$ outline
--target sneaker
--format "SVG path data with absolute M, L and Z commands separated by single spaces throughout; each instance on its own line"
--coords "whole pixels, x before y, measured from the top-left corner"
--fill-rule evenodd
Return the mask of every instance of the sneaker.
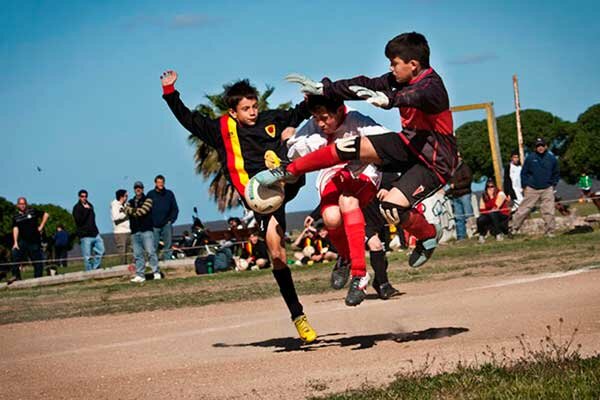
M 317 338 L 317 334 L 311 326 L 308 321 L 306 316 L 304 314 L 292 320 L 298 332 L 300 339 L 305 343 L 309 343 L 313 342 Z
M 380 299 L 386 300 L 400 293 L 399 292 L 399 291 L 392 286 L 389 282 L 379 285 L 374 282 L 373 286 L 378 295 Z
M 434 224 L 436 232 L 436 236 L 432 238 L 417 241 L 415 248 L 412 252 L 409 257 L 409 266 L 416 268 L 421 266 L 426 263 L 433 253 L 438 244 L 438 243 L 442 236 L 443 232 L 441 228 L 438 224 Z
M 504 240 L 504 236 L 501 232 L 500 234 L 496 235 L 496 240 L 498 241 L 502 241 Z
M 141 283 L 145 282 L 146 279 L 143 277 L 141 277 L 137 275 L 135 277 L 130 280 L 130 282 L 135 283 Z
M 548 238 L 554 238 L 555 236 L 555 234 L 551 232 L 547 233 L 544 235 Z
M 161 280 L 162 278 L 162 276 L 160 272 L 157 272 L 153 274 L 153 280 Z
M 287 171 L 286 166 L 283 165 L 275 168 L 262 171 L 255 175 L 254 178 L 260 185 L 270 186 L 275 184 L 278 182 L 292 183 L 297 181 L 298 178 Z
M 368 273 L 364 277 L 354 276 L 351 279 L 349 288 L 345 300 L 345 304 L 348 306 L 357 306 L 365 299 L 366 295 L 366 290 L 370 277 Z
M 330 282 L 330 286 L 334 289 L 339 290 L 343 288 L 346 284 L 349 278 L 350 272 L 350 262 L 338 257 L 335 265 L 331 273 Z
M 484 244 L 485 242 L 485 236 L 481 235 L 479 235 L 479 237 L 478 241 L 480 244 Z

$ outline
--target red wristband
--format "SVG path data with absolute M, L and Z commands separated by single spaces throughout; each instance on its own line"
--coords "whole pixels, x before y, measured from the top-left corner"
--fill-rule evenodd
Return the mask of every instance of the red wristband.
M 172 85 L 167 85 L 162 87 L 163 89 L 163 94 L 167 95 L 173 93 L 175 90 L 174 84 L 170 84 Z

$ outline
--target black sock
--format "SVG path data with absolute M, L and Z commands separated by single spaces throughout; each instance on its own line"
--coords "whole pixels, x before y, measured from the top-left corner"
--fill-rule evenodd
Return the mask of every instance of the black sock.
M 278 285 L 282 296 L 290 312 L 292 320 L 303 314 L 303 308 L 297 296 L 292 277 L 290 269 L 286 267 L 282 269 L 274 269 L 273 274 Z
M 380 285 L 388 282 L 387 267 L 387 261 L 385 251 L 381 250 L 379 251 L 370 251 L 370 259 L 372 267 L 375 273 L 375 277 L 374 281 L 375 281 Z

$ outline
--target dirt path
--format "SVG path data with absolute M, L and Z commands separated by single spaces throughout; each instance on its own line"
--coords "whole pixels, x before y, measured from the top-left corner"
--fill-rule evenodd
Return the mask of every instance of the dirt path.
M 575 343 L 582 343 L 582 353 L 589 354 L 600 351 L 600 269 L 543 275 L 480 277 L 466 277 L 444 281 L 407 284 L 400 287 L 405 294 L 388 301 L 370 299 L 357 308 L 351 309 L 343 305 L 343 292 L 303 297 L 305 309 L 322 340 L 310 346 L 300 346 L 280 299 L 275 299 L 125 315 L 59 320 L 0 326 L 0 399 L 211 399 L 215 398 L 256 399 L 291 399 L 363 385 L 386 383 L 397 372 L 425 362 L 428 354 L 436 359 L 435 365 L 442 368 L 460 360 L 480 359 L 487 345 L 495 349 L 517 347 L 516 335 L 525 334 L 534 346 L 544 335 L 548 324 L 557 330 L 559 317 L 564 318 L 563 337 L 569 336 L 575 326 L 580 329 Z

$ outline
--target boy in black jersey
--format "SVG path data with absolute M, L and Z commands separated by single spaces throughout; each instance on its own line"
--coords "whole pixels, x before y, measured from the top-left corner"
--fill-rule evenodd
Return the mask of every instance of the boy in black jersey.
M 274 153 L 280 159 L 286 159 L 287 148 L 282 133 L 286 127 L 296 127 L 304 120 L 311 116 L 304 102 L 289 110 L 269 110 L 258 113 L 258 92 L 245 79 L 225 87 L 225 100 L 229 108 L 228 113 L 217 119 L 210 119 L 195 111 L 190 111 L 180 99 L 179 94 L 174 87 L 177 77 L 177 72 L 169 70 L 161 75 L 163 97 L 178 120 L 187 130 L 217 151 L 221 162 L 225 164 L 227 177 L 243 199 L 245 186 L 250 178 L 260 171 L 266 170 L 265 158 Z M 315 340 L 317 335 L 308 322 L 297 296 L 290 270 L 287 266 L 284 238 L 286 228 L 285 205 L 269 215 L 254 214 L 263 234 L 272 259 L 273 273 L 300 337 L 304 342 L 309 343 Z M 285 192 L 286 202 L 293 199 L 304 182 L 303 177 L 295 183 L 286 185 Z

